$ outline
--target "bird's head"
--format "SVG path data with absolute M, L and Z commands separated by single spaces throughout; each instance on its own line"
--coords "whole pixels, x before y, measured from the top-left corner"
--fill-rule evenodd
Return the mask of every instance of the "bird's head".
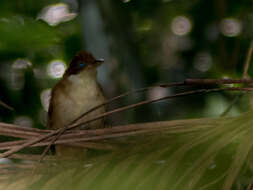
M 92 54 L 85 51 L 81 51 L 73 58 L 67 70 L 65 71 L 64 76 L 68 76 L 72 75 L 77 74 L 85 70 L 94 69 L 95 69 L 105 61 L 102 59 L 95 59 Z

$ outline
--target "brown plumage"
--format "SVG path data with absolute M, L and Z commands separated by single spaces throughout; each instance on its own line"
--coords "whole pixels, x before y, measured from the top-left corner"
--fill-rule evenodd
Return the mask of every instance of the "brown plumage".
M 84 113 L 96 106 L 105 102 L 105 98 L 100 86 L 97 81 L 97 68 L 102 62 L 102 60 L 97 60 L 89 53 L 82 51 L 75 56 L 72 60 L 62 79 L 58 82 L 52 90 L 51 94 L 51 98 L 49 107 L 48 116 L 47 129 L 56 129 L 64 127 L 69 124 L 74 120 Z M 80 149 L 70 148 L 61 144 L 56 147 L 56 153 L 59 155 L 65 155 L 69 156 L 78 154 L 80 151 Z M 105 108 L 103 107 L 87 115 L 82 121 L 88 120 L 96 116 L 105 112 Z M 95 128 L 104 127 L 104 122 L 102 119 L 96 121 L 89 124 L 84 128 Z

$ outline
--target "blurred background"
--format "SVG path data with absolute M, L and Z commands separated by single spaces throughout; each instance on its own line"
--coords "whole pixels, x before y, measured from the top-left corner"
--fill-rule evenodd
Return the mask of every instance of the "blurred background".
M 0 100 L 15 108 L 12 112 L 0 106 L 0 121 L 14 123 L 26 126 L 42 128 L 45 126 L 50 95 L 50 90 L 61 77 L 72 57 L 79 51 L 83 49 L 91 52 L 97 58 L 105 58 L 105 64 L 99 68 L 99 80 L 105 90 L 106 96 L 110 98 L 130 90 L 162 83 L 181 81 L 187 78 L 240 78 L 241 76 L 248 49 L 253 36 L 253 12 L 251 0 L 212 0 L 208 1 L 200 0 L 96 0 L 45 0 L 41 1 L 25 0 L 1 0 L 0 7 Z M 113 116 L 108 119 L 111 125 L 164 120 L 219 116 L 232 102 L 237 94 L 229 92 L 197 95 L 174 99 L 136 108 Z M 133 95 L 115 103 L 107 109 L 111 109 L 146 99 L 152 99 L 184 91 L 190 88 L 171 88 L 173 89 L 155 88 L 142 94 Z M 243 96 L 232 108 L 228 115 L 237 115 L 249 109 L 248 96 Z M 253 68 L 249 71 L 253 73 Z

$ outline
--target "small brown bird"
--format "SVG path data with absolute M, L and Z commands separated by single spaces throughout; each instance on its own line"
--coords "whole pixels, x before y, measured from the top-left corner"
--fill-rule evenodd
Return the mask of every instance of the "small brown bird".
M 103 103 L 104 103 L 105 99 L 103 91 L 101 87 L 97 81 L 97 67 L 104 62 L 102 60 L 98 60 L 93 57 L 90 53 L 83 51 L 75 56 L 72 60 L 62 79 L 58 82 L 52 90 L 51 94 L 51 98 L 49 107 L 48 116 L 47 129 L 58 129 L 66 126 L 72 122 L 76 119 L 82 114 L 88 111 L 92 108 Z M 56 145 L 56 154 L 60 156 L 66 156 L 71 157 L 80 156 L 84 152 L 80 148 L 63 145 Z M 85 116 L 82 121 L 88 120 L 96 116 L 105 112 L 105 108 L 101 107 Z M 90 123 L 84 128 L 100 128 L 104 127 L 104 121 L 105 120 L 101 119 Z

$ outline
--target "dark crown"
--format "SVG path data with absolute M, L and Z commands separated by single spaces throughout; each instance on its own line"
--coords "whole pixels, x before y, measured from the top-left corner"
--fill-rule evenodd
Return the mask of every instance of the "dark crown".
M 65 72 L 64 76 L 68 76 L 73 74 L 77 74 L 81 72 L 83 70 L 89 67 L 96 66 L 96 60 L 91 53 L 89 53 L 85 51 L 82 51 L 78 53 L 77 54 L 72 60 L 68 68 Z

